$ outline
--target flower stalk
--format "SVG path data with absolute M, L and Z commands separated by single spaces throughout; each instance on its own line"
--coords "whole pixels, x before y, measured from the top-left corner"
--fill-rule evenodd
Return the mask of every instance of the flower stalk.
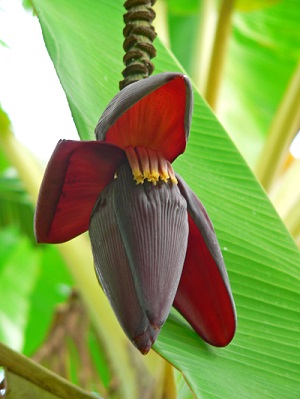
M 156 36 L 155 30 L 152 24 L 155 17 L 155 13 L 152 7 L 156 0 L 128 0 L 123 4 L 127 11 L 124 15 L 124 19 L 125 27 L 123 31 L 123 34 L 125 38 L 123 46 L 125 53 L 123 60 L 125 67 L 122 73 L 124 78 L 119 84 L 120 90 L 134 82 L 145 78 L 151 75 L 154 69 L 154 66 L 151 60 L 156 54 L 155 48 L 152 44 Z

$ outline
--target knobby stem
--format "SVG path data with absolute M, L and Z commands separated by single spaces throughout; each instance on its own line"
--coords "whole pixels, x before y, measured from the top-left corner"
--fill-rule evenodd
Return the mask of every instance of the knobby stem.
M 125 28 L 124 28 L 123 32 L 125 40 L 123 46 L 125 53 L 123 60 L 125 68 L 122 72 L 124 80 L 120 81 L 119 86 L 121 90 L 128 85 L 134 82 L 145 78 L 151 75 L 154 69 L 154 66 L 151 60 L 157 54 L 152 43 L 156 36 L 155 30 L 152 24 L 155 17 L 155 13 L 152 7 L 156 0 L 150 0 L 146 3 L 142 0 L 128 0 L 123 4 L 127 11 L 124 15 Z

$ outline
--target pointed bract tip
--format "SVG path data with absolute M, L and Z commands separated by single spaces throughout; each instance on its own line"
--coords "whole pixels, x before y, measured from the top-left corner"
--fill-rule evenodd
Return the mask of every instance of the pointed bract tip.
M 150 324 L 141 334 L 132 339 L 133 343 L 142 354 L 145 355 L 149 352 L 156 340 L 159 334 L 160 330 L 160 328 L 156 329 L 152 328 Z

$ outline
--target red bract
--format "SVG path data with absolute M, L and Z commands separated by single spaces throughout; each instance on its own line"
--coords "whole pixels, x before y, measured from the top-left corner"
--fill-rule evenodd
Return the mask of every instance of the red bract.
M 211 222 L 202 204 L 179 175 L 174 174 L 171 162 L 184 151 L 189 132 L 193 101 L 191 85 L 186 76 L 176 73 L 164 73 L 132 84 L 121 91 L 110 103 L 102 115 L 96 128 L 97 141 L 80 142 L 60 140 L 49 162 L 41 187 L 36 211 L 35 226 L 37 242 L 61 243 L 89 230 L 97 276 L 125 332 L 142 353 L 147 353 L 155 341 L 166 319 L 173 304 L 206 342 L 216 346 L 225 346 L 232 340 L 236 326 L 236 314 L 228 278 L 222 256 Z

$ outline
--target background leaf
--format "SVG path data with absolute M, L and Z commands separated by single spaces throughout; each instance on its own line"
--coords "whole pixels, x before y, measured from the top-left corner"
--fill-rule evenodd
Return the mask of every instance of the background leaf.
M 24 331 L 27 325 L 27 317 L 30 310 L 30 296 L 36 283 L 38 268 L 38 253 L 34 251 L 31 244 L 28 239 L 17 234 L 9 229 L 0 231 L 0 239 L 1 243 L 0 254 L 0 278 L 1 282 L 0 301 L 0 341 L 5 343 L 16 349 L 20 350 L 23 345 L 24 335 Z
M 184 3 L 182 1 L 170 0 L 165 2 L 167 6 L 167 15 L 169 31 L 170 46 L 174 54 L 184 67 L 190 76 L 193 74 L 194 62 L 197 47 L 198 43 L 200 15 L 201 11 L 201 1 L 197 0 L 194 0 Z
M 25 344 L 22 352 L 30 356 L 40 346 L 46 335 L 48 330 L 55 310 L 58 304 L 66 302 L 71 292 L 73 282 L 66 268 L 65 263 L 58 252 L 56 247 L 52 246 L 41 246 L 39 249 L 40 257 L 38 278 L 30 297 L 31 304 L 28 316 L 28 321 L 25 333 Z
M 33 222 L 34 208 L 30 197 L 25 190 L 22 183 L 12 168 L 7 168 L 0 176 L 0 226 L 6 226 L 15 225 L 27 236 L 35 243 L 35 240 L 32 225 L 33 227 Z

